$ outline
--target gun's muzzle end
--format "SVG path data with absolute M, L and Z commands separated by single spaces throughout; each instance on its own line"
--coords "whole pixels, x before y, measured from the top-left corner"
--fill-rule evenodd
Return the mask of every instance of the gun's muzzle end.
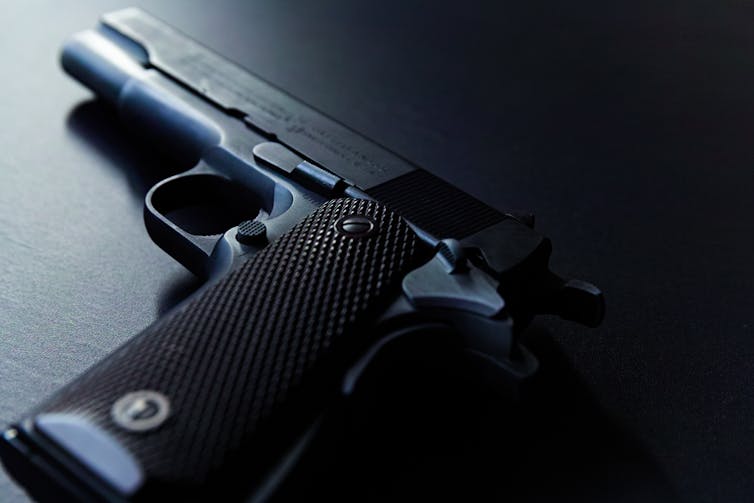
M 115 42 L 99 31 L 87 30 L 74 35 L 64 44 L 61 56 L 61 63 L 64 70 L 108 102 L 117 103 L 121 91 L 129 80 L 143 76 L 145 71 L 141 63 Z

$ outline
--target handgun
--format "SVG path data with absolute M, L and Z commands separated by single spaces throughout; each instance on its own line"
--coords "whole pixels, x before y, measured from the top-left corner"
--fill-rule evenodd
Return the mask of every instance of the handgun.
M 352 395 L 365 371 L 384 350 L 420 336 L 424 345 L 452 340 L 480 373 L 500 382 L 517 382 L 537 371 L 537 358 L 522 344 L 521 333 L 536 314 L 553 314 L 593 327 L 604 318 L 604 296 L 592 283 L 560 277 L 549 269 L 551 242 L 534 230 L 530 216 L 495 209 L 257 77 L 143 11 L 128 9 L 106 14 L 96 28 L 78 33 L 64 44 L 62 68 L 117 111 L 119 118 L 188 170 L 158 182 L 145 196 L 144 223 L 152 241 L 204 281 L 203 286 L 178 306 L 5 429 L 0 442 L 0 456 L 7 471 L 34 497 L 43 500 L 109 501 L 198 500 L 209 498 L 218 487 L 233 487 L 261 502 L 275 492 L 329 411 Z M 209 201 L 224 209 L 212 218 L 195 210 Z

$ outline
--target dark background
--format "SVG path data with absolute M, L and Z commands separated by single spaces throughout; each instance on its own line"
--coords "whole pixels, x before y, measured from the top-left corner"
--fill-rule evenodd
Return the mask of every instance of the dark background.
M 468 412 L 462 434 L 430 428 L 435 440 L 424 438 L 428 460 L 417 454 L 369 483 L 386 498 L 452 486 L 459 496 L 466 487 L 475 498 L 620 500 L 745 501 L 754 495 L 754 336 L 751 313 L 754 296 L 754 169 L 754 50 L 753 9 L 745 2 L 460 2 L 206 2 L 180 0 L 136 3 L 285 90 L 498 208 L 533 209 L 539 229 L 554 240 L 556 269 L 597 283 L 606 293 L 609 313 L 601 329 L 589 330 L 550 318 L 539 320 L 529 334 L 544 368 L 515 414 L 483 393 L 448 392 Z M 149 241 L 141 219 L 142 198 L 149 185 L 172 170 L 166 161 L 138 147 L 86 90 L 64 75 L 57 62 L 62 41 L 75 31 L 93 26 L 100 14 L 129 4 L 117 1 L 77 2 L 3 2 L 1 6 L 0 60 L 0 423 L 6 424 L 141 329 L 198 286 L 193 277 Z M 1 501 L 23 501 L 20 491 L 4 478 L 0 480 Z

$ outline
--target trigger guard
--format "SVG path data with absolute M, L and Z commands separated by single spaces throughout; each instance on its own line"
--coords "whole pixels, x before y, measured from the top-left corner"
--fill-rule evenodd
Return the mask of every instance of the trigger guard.
M 212 235 L 199 235 L 191 234 L 169 219 L 160 208 L 159 195 L 170 190 L 174 184 L 183 182 L 197 176 L 217 176 L 197 167 L 185 173 L 173 176 L 162 181 L 151 188 L 145 197 L 144 216 L 145 227 L 152 241 L 192 272 L 200 277 L 206 278 L 209 274 L 209 258 L 220 236 Z

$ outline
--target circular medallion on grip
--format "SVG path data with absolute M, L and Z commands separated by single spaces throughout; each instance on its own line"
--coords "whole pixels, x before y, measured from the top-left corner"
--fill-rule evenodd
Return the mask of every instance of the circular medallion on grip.
M 367 237 L 376 233 L 378 229 L 376 222 L 370 217 L 363 215 L 348 215 L 338 220 L 335 224 L 335 230 L 339 233 L 346 236 L 356 238 Z
M 125 394 L 114 403 L 111 410 L 111 416 L 114 422 L 126 430 L 137 432 L 152 430 L 163 424 L 170 414 L 170 402 L 166 396 L 158 392 L 150 390 L 141 390 Z

